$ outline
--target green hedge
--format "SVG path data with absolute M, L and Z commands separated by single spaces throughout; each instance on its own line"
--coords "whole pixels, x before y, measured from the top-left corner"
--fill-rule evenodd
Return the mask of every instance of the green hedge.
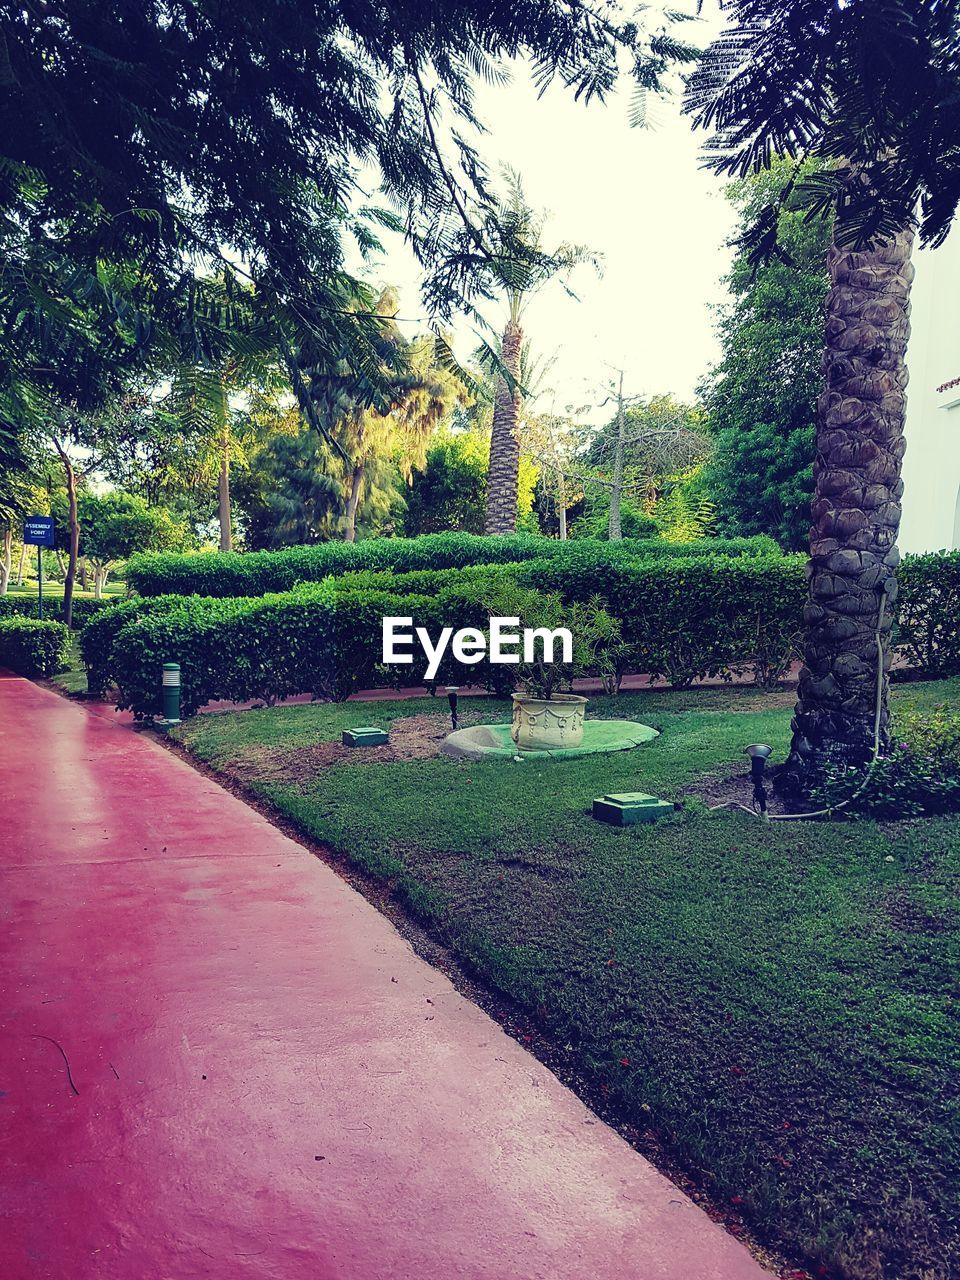
M 0 596 L 0 619 L 15 617 L 37 618 L 39 610 L 37 596 L 15 595 Z M 73 603 L 73 628 L 77 631 L 82 630 L 90 620 L 103 610 L 112 607 L 114 600 L 106 599 L 99 600 L 82 597 L 75 597 Z M 44 597 L 43 612 L 45 620 L 63 621 L 63 602 L 61 596 Z
M 603 554 L 602 544 L 582 544 L 566 556 L 443 570 L 364 570 L 262 597 L 235 598 L 167 596 L 128 600 L 89 623 L 80 641 L 92 690 L 113 682 L 121 689 L 121 702 L 142 716 L 159 712 L 159 671 L 164 661 L 181 662 L 185 715 L 212 699 L 273 700 L 301 692 L 340 699 L 363 687 L 415 685 L 422 682 L 426 661 L 416 648 L 414 665 L 381 666 L 381 618 L 386 615 L 411 616 L 434 635 L 441 626 L 485 626 L 492 582 L 507 574 L 521 585 L 557 594 L 567 603 L 597 599 L 622 625 L 623 642 L 617 675 L 638 670 L 682 688 L 697 679 L 746 673 L 765 686 L 779 679 L 799 652 L 806 581 L 802 555 L 643 559 L 620 552 L 612 558 Z M 908 557 L 902 566 L 899 641 L 902 652 L 926 674 L 941 675 L 960 669 L 960 641 L 957 634 L 960 555 Z M 438 683 L 478 683 L 503 693 L 512 686 L 513 668 L 485 663 L 466 669 L 448 655 L 437 676 Z
M 134 597 L 100 612 L 87 623 L 79 637 L 80 652 L 87 671 L 88 693 L 102 695 L 114 680 L 110 660 L 115 640 L 124 627 L 142 617 L 169 612 L 178 609 L 202 608 L 206 601 L 171 595 L 146 599 Z
M 664 560 L 621 556 L 610 560 L 596 545 L 580 547 L 574 555 L 492 566 L 398 574 L 388 572 L 347 574 L 336 580 L 343 589 L 437 596 L 458 604 L 457 612 L 477 612 L 472 607 L 485 595 L 485 586 L 496 574 L 510 574 L 520 585 L 560 595 L 566 603 L 596 599 L 621 622 L 624 645 L 618 666 L 620 676 L 632 670 L 667 679 L 674 687 L 684 687 L 699 678 L 751 673 L 759 684 L 769 685 L 780 678 L 797 655 L 806 585 L 802 556 L 671 558 Z
M 619 619 L 640 647 L 628 655 L 627 667 L 665 677 L 677 686 L 697 677 L 722 674 L 731 648 L 752 653 L 748 663 L 735 662 L 734 670 L 753 670 L 759 683 L 768 684 L 782 672 L 789 655 L 800 657 L 801 612 L 806 590 L 802 555 L 726 560 L 642 560 L 636 557 L 606 558 L 596 544 L 570 543 L 570 555 L 495 566 L 476 566 L 457 571 L 367 572 L 344 575 L 337 581 L 354 589 L 362 588 L 429 595 L 488 578 L 494 572 L 510 573 L 523 585 L 558 592 L 569 601 L 599 596 L 607 610 Z M 898 571 L 896 648 L 913 673 L 938 678 L 960 673 L 960 551 L 906 556 Z
M 617 570 L 596 579 L 585 564 L 567 573 L 554 561 L 405 574 L 356 574 L 260 598 L 168 597 L 129 601 L 90 625 L 80 642 L 93 688 L 110 681 L 120 688 L 120 706 L 131 706 L 139 717 L 160 712 L 159 675 L 163 662 L 178 661 L 182 669 L 182 705 L 185 716 L 210 700 L 277 699 L 305 691 L 320 697 L 344 698 L 361 687 L 416 685 L 423 681 L 426 661 L 416 645 L 413 664 L 381 666 L 383 616 L 409 616 L 435 636 L 440 627 L 486 626 L 488 586 L 498 574 L 511 574 L 524 585 L 548 589 L 568 601 L 598 599 L 623 623 L 624 647 L 620 667 L 662 675 L 680 687 L 699 677 L 751 670 L 762 681 L 777 677 L 793 655 L 805 587 L 800 558 L 764 558 L 646 561 L 623 559 Z M 436 678 L 439 683 L 479 683 L 504 694 L 513 686 L 514 668 L 484 662 L 466 669 L 448 653 Z
M 898 572 L 899 594 L 897 604 L 897 646 L 913 670 L 937 678 L 960 674 L 960 551 L 906 556 Z
M 291 592 L 250 599 L 193 598 L 147 602 L 147 610 L 130 611 L 117 631 L 106 666 L 109 678 L 120 690 L 119 706 L 132 707 L 137 717 L 160 713 L 160 673 L 163 663 L 173 661 L 181 665 L 181 709 L 185 717 L 210 700 L 262 700 L 269 702 L 301 692 L 341 700 L 359 688 L 388 684 L 415 683 L 423 678 L 423 666 L 384 669 L 380 666 L 382 617 L 409 608 L 432 627 L 436 621 L 436 602 L 416 596 L 399 597 L 372 591 L 354 594 L 337 591 L 331 583 L 305 585 Z
M 291 592 L 252 599 L 193 598 L 127 620 L 115 637 L 107 666 L 110 680 L 119 688 L 118 706 L 131 707 L 138 718 L 161 713 L 160 672 L 165 661 L 181 664 L 181 714 L 187 717 L 207 702 L 220 699 L 273 701 L 296 694 L 310 693 L 319 698 L 342 700 L 361 688 L 414 686 L 424 681 L 427 658 L 417 646 L 412 664 L 381 665 L 383 616 L 413 616 L 415 626 L 427 626 L 434 637 L 441 626 L 484 626 L 487 617 L 479 600 L 451 591 L 432 597 L 369 591 L 350 593 L 325 583 L 304 585 Z M 483 662 L 464 669 L 448 652 L 435 678 L 437 683 L 465 683 L 465 677 L 502 695 L 514 688 L 514 668 Z
M 780 679 L 799 652 L 802 611 L 806 593 L 803 556 L 768 556 L 730 560 L 726 558 L 627 562 L 595 574 L 587 561 L 563 571 L 551 564 L 535 583 L 546 591 L 559 591 L 566 601 L 598 595 L 607 611 L 621 620 L 626 647 L 620 662 L 620 674 L 637 670 L 668 681 L 673 687 L 685 687 L 697 679 L 750 673 L 758 684 L 769 685 Z
M 0 618 L 0 666 L 6 667 L 24 676 L 48 676 L 56 673 L 64 667 L 69 646 L 70 632 L 60 621 L 16 617 Z
M 535 558 L 576 556 L 583 548 L 605 559 L 644 556 L 688 558 L 719 553 L 730 557 L 778 554 L 777 544 L 767 537 L 736 539 L 705 539 L 695 543 L 673 544 L 657 539 L 626 539 L 616 543 L 592 539 L 564 541 L 528 535 L 490 537 L 449 532 L 408 539 L 373 539 L 353 544 L 337 542 L 252 553 L 207 553 L 195 555 L 141 554 L 129 561 L 127 579 L 131 589 L 141 595 L 153 596 L 171 593 L 215 597 L 248 597 L 289 590 L 301 582 L 320 581 L 329 576 L 362 569 L 404 571 L 456 568 L 476 564 L 516 562 Z

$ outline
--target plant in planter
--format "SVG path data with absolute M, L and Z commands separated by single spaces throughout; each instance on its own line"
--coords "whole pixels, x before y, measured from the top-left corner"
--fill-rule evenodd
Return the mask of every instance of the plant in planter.
M 620 645 L 621 623 L 602 608 L 598 598 L 566 605 L 558 595 L 518 586 L 512 579 L 492 583 L 483 601 L 490 617 L 517 618 L 521 632 L 555 633 L 559 628 L 568 630 L 572 641 L 566 654 L 557 636 L 552 645 L 541 635 L 522 647 L 516 676 L 524 691 L 513 693 L 512 737 L 519 749 L 538 750 L 578 746 L 582 741 L 585 710 L 588 699 L 572 692 L 572 680 L 592 674 L 609 680 L 615 668 L 615 655 Z

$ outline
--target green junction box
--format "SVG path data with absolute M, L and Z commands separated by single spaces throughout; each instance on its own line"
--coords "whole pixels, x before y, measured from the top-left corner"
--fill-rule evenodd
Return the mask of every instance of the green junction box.
M 608 795 L 594 799 L 592 813 L 594 819 L 613 825 L 622 826 L 653 822 L 674 812 L 673 804 L 646 793 L 621 793 Z
M 359 727 L 351 729 L 344 730 L 342 734 L 342 745 L 350 747 L 371 747 L 389 744 L 389 735 L 385 730 L 375 727 Z

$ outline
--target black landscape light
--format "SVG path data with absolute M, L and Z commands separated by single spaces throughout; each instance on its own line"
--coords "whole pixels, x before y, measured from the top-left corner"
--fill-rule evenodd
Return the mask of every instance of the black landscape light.
M 455 732 L 459 727 L 457 706 L 458 704 L 458 692 L 459 686 L 447 686 L 446 691 L 451 714 L 452 728 Z
M 768 744 L 751 744 L 744 749 L 744 753 L 750 757 L 751 777 L 753 784 L 754 800 L 761 814 L 765 817 L 767 810 L 767 793 L 764 785 L 765 769 L 766 763 L 773 750 Z

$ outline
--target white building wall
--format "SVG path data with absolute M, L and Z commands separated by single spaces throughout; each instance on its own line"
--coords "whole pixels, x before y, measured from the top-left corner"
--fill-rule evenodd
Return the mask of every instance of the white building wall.
M 916 273 L 912 296 L 912 332 L 907 353 L 909 375 L 905 431 L 907 448 L 903 466 L 904 494 L 899 547 L 905 553 L 960 548 L 960 231 L 954 231 L 941 248 L 915 252 Z M 956 386 L 939 390 L 942 385 L 958 380 Z

